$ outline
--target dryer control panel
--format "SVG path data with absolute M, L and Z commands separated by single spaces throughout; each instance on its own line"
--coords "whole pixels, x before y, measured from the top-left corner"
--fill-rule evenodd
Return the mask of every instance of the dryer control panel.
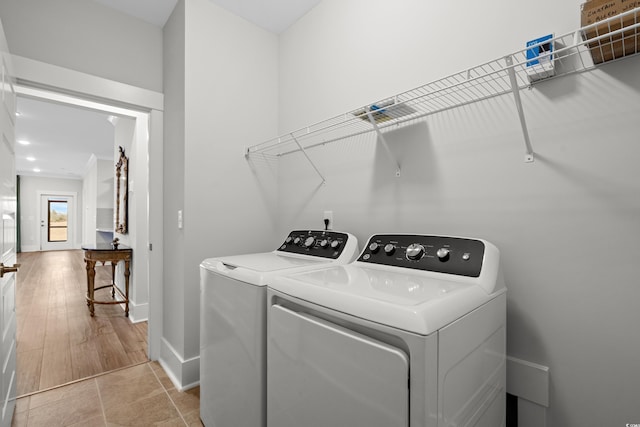
M 333 231 L 321 230 L 297 230 L 290 233 L 287 237 L 282 245 L 278 248 L 278 251 L 335 259 L 339 258 L 346 245 L 349 238 L 348 234 Z
M 357 261 L 392 266 L 472 277 L 479 277 L 482 267 L 485 246 L 483 242 L 478 240 L 454 237 L 425 235 L 395 234 L 381 234 L 372 236 Z

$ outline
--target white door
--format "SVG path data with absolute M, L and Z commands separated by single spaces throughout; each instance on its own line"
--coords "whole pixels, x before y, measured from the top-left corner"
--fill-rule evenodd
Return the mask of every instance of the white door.
M 409 420 L 409 357 L 401 350 L 366 336 L 304 313 L 298 313 L 278 305 L 272 305 L 269 309 L 267 392 L 267 425 L 281 427 L 326 427 L 330 426 L 361 427 L 407 427 Z
M 0 330 L 0 427 L 11 426 L 16 394 L 16 342 L 15 335 L 16 327 L 15 304 L 16 275 L 14 269 L 16 262 L 16 210 L 17 204 L 16 197 L 15 148 L 15 108 L 16 98 L 13 83 L 8 65 L 10 58 L 8 54 L 3 48 L 6 44 L 3 32 L 0 25 L 0 48 L 2 60 L 1 68 L 0 107 L 0 263 Z
M 66 195 L 43 194 L 40 201 L 41 207 L 41 215 L 40 222 L 41 230 L 40 249 L 44 251 L 73 249 L 74 211 L 74 197 Z

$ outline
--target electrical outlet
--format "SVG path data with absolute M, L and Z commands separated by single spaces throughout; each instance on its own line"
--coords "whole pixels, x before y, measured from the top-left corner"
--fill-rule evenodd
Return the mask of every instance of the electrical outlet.
M 327 219 L 328 221 L 326 228 L 327 230 L 333 229 L 333 211 L 324 211 L 323 216 L 323 221 L 324 223 Z

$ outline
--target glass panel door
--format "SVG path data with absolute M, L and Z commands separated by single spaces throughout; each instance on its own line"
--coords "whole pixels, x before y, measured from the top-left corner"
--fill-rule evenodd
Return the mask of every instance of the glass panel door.
M 68 239 L 68 201 L 50 200 L 48 202 L 48 242 L 66 242 Z
M 41 194 L 41 211 L 40 224 L 41 228 L 40 243 L 40 250 L 46 251 L 53 250 L 68 250 L 74 248 L 74 232 L 75 222 L 74 207 L 75 195 L 59 194 Z

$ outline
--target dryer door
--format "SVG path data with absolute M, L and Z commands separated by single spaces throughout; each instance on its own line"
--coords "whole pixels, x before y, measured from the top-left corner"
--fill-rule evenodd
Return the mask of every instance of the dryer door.
M 317 427 L 338 426 L 361 427 L 408 427 L 409 411 L 408 405 L 409 393 L 408 385 L 409 365 L 408 357 L 403 351 L 358 333 L 303 313 L 298 313 L 278 305 L 271 305 L 269 314 L 270 318 L 268 346 L 268 406 L 267 410 L 268 426 L 289 427 Z

